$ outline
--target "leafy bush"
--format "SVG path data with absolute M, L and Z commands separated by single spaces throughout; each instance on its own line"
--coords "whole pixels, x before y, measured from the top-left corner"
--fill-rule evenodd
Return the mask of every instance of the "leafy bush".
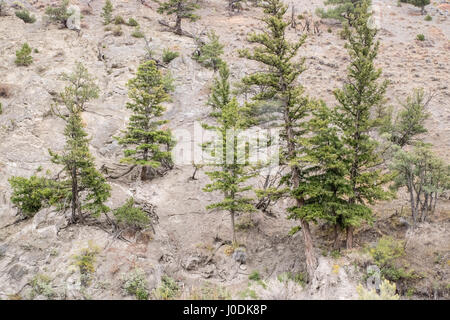
M 179 293 L 180 288 L 179 287 L 175 280 L 168 276 L 164 275 L 163 275 L 161 279 L 161 285 L 157 288 L 154 291 L 154 295 L 156 299 L 167 300 L 169 300 L 175 298 Z
M 66 26 L 67 21 L 70 16 L 70 12 L 69 14 L 68 11 L 69 0 L 62 0 L 60 6 L 54 7 L 47 7 L 45 12 L 51 22 L 58 23 L 64 26 Z
M 81 284 L 84 286 L 89 286 L 91 279 L 91 275 L 95 272 L 95 268 L 96 256 L 99 252 L 99 248 L 91 243 L 89 243 L 88 247 L 82 249 L 79 255 L 74 256 L 75 261 L 75 265 L 79 267 L 79 269 L 81 276 Z
M 128 22 L 127 23 L 128 26 L 132 26 L 135 27 L 139 26 L 138 22 L 133 18 L 129 18 Z
M 0 101 L 0 115 L 3 113 L 2 104 Z
M 124 18 L 121 16 L 116 16 L 114 19 L 113 23 L 117 25 L 126 24 Z
M 16 57 L 15 64 L 18 66 L 29 66 L 33 61 L 33 59 L 31 55 L 32 50 L 28 43 L 24 43 L 21 48 L 20 50 L 16 51 Z
M 133 295 L 139 300 L 148 300 L 149 294 L 147 288 L 147 283 L 145 274 L 143 270 L 137 268 L 124 276 L 124 288 L 127 294 Z
M 261 277 L 258 271 L 253 271 L 249 276 L 249 280 L 257 281 L 261 280 Z
M 148 215 L 141 209 L 134 206 L 134 198 L 129 198 L 124 205 L 114 210 L 114 215 L 116 220 L 118 224 L 124 227 L 128 227 L 132 228 L 136 230 L 144 229 L 150 225 L 150 219 Z
M 214 31 L 208 32 L 208 40 L 210 41 L 200 46 L 200 48 L 194 53 L 193 58 L 198 62 L 205 67 L 210 68 L 217 70 L 223 62 L 220 57 L 223 53 L 224 46 L 219 42 L 219 38 Z
M 424 41 L 425 40 L 425 36 L 422 34 L 418 34 L 416 37 L 417 40 L 420 41 Z
M 285 272 L 278 275 L 277 278 L 280 282 L 284 283 L 290 280 L 302 286 L 304 286 L 306 283 L 306 277 L 304 273 L 300 272 L 296 273 L 289 272 Z
M 225 288 L 221 286 L 218 286 L 207 283 L 207 284 L 199 288 L 192 288 L 189 293 L 187 300 L 230 300 L 231 296 L 230 292 Z
M 171 50 L 167 48 L 165 49 L 164 49 L 162 58 L 164 63 L 168 64 L 169 63 L 174 59 L 178 57 L 179 56 L 179 52 L 171 51 Z
M 141 28 L 137 27 L 136 28 L 132 33 L 131 35 L 136 38 L 144 38 L 144 33 L 139 29 Z
M 15 12 L 15 15 L 26 23 L 33 23 L 37 20 L 36 19 L 34 15 L 30 15 L 30 13 L 28 10 L 24 9 L 23 10 L 19 10 Z
M 365 289 L 361 284 L 357 287 L 357 292 L 360 300 L 399 300 L 399 295 L 396 294 L 396 287 L 395 283 L 391 283 L 387 280 L 383 280 L 383 281 L 380 285 L 380 294 L 376 293 L 375 289 L 369 290 Z
M 57 296 L 56 292 L 52 289 L 51 283 L 51 279 L 47 276 L 42 274 L 36 274 L 38 275 L 34 276 L 30 283 L 31 288 L 31 296 L 32 300 L 35 296 L 39 295 L 43 295 L 49 299 L 53 299 Z
M 430 15 L 426 15 L 424 19 L 426 21 L 432 21 L 432 17 Z
M 60 183 L 46 178 L 33 175 L 29 179 L 22 177 L 12 177 L 8 180 L 13 191 L 11 198 L 11 202 L 17 206 L 22 214 L 26 217 L 31 217 L 41 209 L 56 203 L 56 202 L 65 197 L 60 187 Z
M 120 36 L 124 33 L 123 32 L 120 26 L 116 26 L 113 30 L 113 35 L 116 36 Z
M 401 265 L 397 260 L 405 255 L 404 245 L 404 241 L 395 240 L 391 237 L 385 236 L 380 239 L 376 247 L 369 250 L 369 252 L 372 256 L 376 264 L 381 270 L 381 275 L 388 280 L 395 281 L 415 278 L 416 276 L 415 271 L 406 271 L 405 267 Z

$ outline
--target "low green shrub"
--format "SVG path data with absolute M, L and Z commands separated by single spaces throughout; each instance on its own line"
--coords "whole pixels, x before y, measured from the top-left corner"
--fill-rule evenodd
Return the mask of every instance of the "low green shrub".
M 128 26 L 132 26 L 135 27 L 139 26 L 139 23 L 133 18 L 129 18 L 128 22 L 127 23 Z
M 161 285 L 157 288 L 154 291 L 154 295 L 156 299 L 165 300 L 169 300 L 175 298 L 179 293 L 180 289 L 178 285 L 175 280 L 168 276 L 164 275 L 163 275 L 161 279 Z
M 171 62 L 171 61 L 179 56 L 179 52 L 171 51 L 171 50 L 166 48 L 166 49 L 163 50 L 163 54 L 162 56 L 163 62 L 167 64 Z
M 128 227 L 136 230 L 140 230 L 145 228 L 149 226 L 151 222 L 149 217 L 147 213 L 146 213 L 141 209 L 134 206 L 134 198 L 129 198 L 124 205 L 116 209 L 115 209 L 113 213 L 116 221 L 121 227 L 128 228 Z
M 15 15 L 26 23 L 33 23 L 37 20 L 36 19 L 34 15 L 30 15 L 30 13 L 28 10 L 24 9 L 23 10 L 19 10 L 15 12 Z
M 416 37 L 417 40 L 420 41 L 424 41 L 425 40 L 425 36 L 422 34 L 418 34 Z
M 138 268 L 136 268 L 127 274 L 123 278 L 124 282 L 123 286 L 127 294 L 133 295 L 139 300 L 148 300 L 149 294 L 147 288 L 147 282 L 145 272 Z

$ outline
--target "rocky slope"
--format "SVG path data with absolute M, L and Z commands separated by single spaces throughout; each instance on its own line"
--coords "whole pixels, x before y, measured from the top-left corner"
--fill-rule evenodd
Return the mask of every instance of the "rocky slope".
M 81 61 L 96 78 L 101 91 L 100 97 L 89 104 L 82 116 L 91 139 L 91 151 L 100 167 L 110 178 L 126 171 L 127 167 L 118 163 L 123 152 L 113 138 L 124 127 L 129 114 L 124 107 L 127 100 L 126 83 L 133 75 L 146 52 L 145 41 L 130 36 L 134 28 L 123 26 L 123 35 L 118 37 L 105 30 L 100 17 L 103 1 L 92 0 L 88 11 L 88 1 L 70 1 L 85 10 L 80 32 L 60 28 L 45 21 L 44 12 L 50 1 L 32 1 L 26 6 L 38 18 L 34 24 L 26 24 L 13 14 L 0 17 L 0 81 L 3 112 L 0 116 L 0 228 L 0 293 L 0 298 L 28 297 L 32 289 L 30 282 L 37 274 L 44 274 L 51 279 L 51 286 L 59 298 L 76 298 L 114 299 L 133 298 L 123 292 L 123 276 L 136 268 L 144 270 L 150 289 L 160 287 L 162 275 L 168 275 L 178 281 L 186 298 L 207 282 L 226 288 L 234 298 L 249 296 L 252 289 L 261 298 L 340 299 L 356 298 L 356 285 L 363 280 L 365 262 L 354 268 L 355 262 L 363 259 L 358 248 L 338 258 L 322 257 L 313 285 L 304 290 L 297 284 L 281 285 L 276 276 L 286 272 L 298 273 L 305 271 L 301 235 L 288 236 L 288 232 L 296 224 L 285 219 L 285 203 L 278 203 L 271 216 L 259 212 L 254 215 L 251 228 L 237 235 L 246 248 L 247 262 L 242 266 L 228 255 L 223 240 L 229 239 L 229 218 L 226 214 L 207 211 L 205 207 L 216 199 L 216 195 L 206 194 L 202 190 L 208 179 L 201 171 L 197 180 L 188 180 L 194 170 L 190 164 L 178 165 L 164 176 L 142 183 L 133 171 L 119 179 L 108 179 L 114 191 L 108 205 L 115 209 L 131 196 L 140 202 L 154 205 L 158 219 L 153 233 L 125 242 L 94 226 L 65 226 L 65 217 L 50 209 L 42 210 L 33 219 L 7 226 L 16 220 L 16 210 L 9 201 L 11 191 L 7 179 L 13 176 L 30 176 L 39 167 L 56 171 L 46 150 L 61 150 L 64 144 L 63 133 L 64 123 L 49 112 L 54 98 L 64 85 L 59 76 L 64 72 L 70 72 L 77 61 Z M 400 8 L 394 0 L 374 1 L 374 8 L 380 28 L 381 47 L 378 63 L 383 69 L 383 76 L 391 81 L 388 91 L 389 103 L 398 107 L 397 99 L 403 99 L 417 86 L 437 93 L 429 106 L 431 116 L 427 123 L 428 133 L 424 140 L 433 143 L 436 153 L 446 160 L 450 155 L 450 40 L 450 23 L 447 7 L 440 2 L 428 6 L 432 21 L 425 21 L 416 8 L 403 4 Z M 196 63 L 190 56 L 197 46 L 193 39 L 168 32 L 158 22 L 157 3 L 143 1 L 112 1 L 115 8 L 114 14 L 137 19 L 155 55 L 160 57 L 165 47 L 181 53 L 169 66 L 176 88 L 165 116 L 181 144 L 184 131 L 193 132 L 195 123 L 206 119 L 209 111 L 205 105 L 214 73 Z M 407 206 L 406 197 L 399 193 L 399 199 L 375 206 L 378 221 L 374 229 L 362 228 L 357 235 L 357 244 L 361 247 L 376 240 L 382 234 L 392 234 L 407 240 L 407 262 L 428 275 L 416 286 L 420 297 L 448 297 L 449 253 L 449 232 L 450 202 L 442 201 L 433 220 L 414 231 L 397 226 L 388 219 L 395 211 Z M 185 29 L 198 36 L 204 36 L 207 30 L 215 30 L 225 47 L 224 59 L 229 63 L 233 81 L 259 67 L 238 57 L 237 49 L 245 47 L 247 32 L 260 30 L 260 10 L 248 4 L 242 13 L 230 16 L 223 0 L 203 0 L 199 12 L 201 19 L 194 23 L 185 23 Z M 348 58 L 338 33 L 340 26 L 324 20 L 320 35 L 310 34 L 301 53 L 309 69 L 300 78 L 308 93 L 334 105 L 332 90 L 342 84 Z M 82 286 L 75 256 L 89 246 L 98 248 L 93 278 L 89 287 Z M 25 41 L 38 51 L 33 53 L 34 63 L 28 67 L 15 67 L 15 52 Z M 295 0 L 296 7 L 312 11 L 323 4 L 321 0 Z M 249 275 L 256 269 L 270 285 L 265 289 L 253 281 L 249 290 Z M 291 29 L 289 36 L 296 39 L 302 32 Z M 327 237 L 321 237 L 317 250 L 327 244 Z M 420 32 L 427 38 L 424 42 L 414 40 Z M 318 227 L 313 231 L 317 237 L 325 232 Z M 441 259 L 436 263 L 436 252 Z

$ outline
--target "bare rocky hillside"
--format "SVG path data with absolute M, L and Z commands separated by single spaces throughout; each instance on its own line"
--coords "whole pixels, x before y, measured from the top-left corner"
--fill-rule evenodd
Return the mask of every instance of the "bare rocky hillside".
M 146 55 L 146 41 L 131 36 L 134 28 L 124 25 L 120 37 L 105 29 L 100 14 L 105 2 L 98 0 L 70 0 L 82 9 L 83 18 L 80 31 L 61 28 L 45 20 L 45 8 L 55 1 L 33 0 L 25 5 L 38 21 L 28 25 L 15 16 L 13 7 L 8 5 L 7 15 L 0 17 L 0 99 L 3 107 L 0 122 L 0 298 L 117 299 L 135 299 L 124 290 L 124 278 L 138 268 L 144 271 L 149 291 L 161 287 L 165 275 L 175 280 L 179 288 L 177 299 L 197 297 L 203 287 L 209 293 L 237 298 L 298 299 L 357 299 L 357 285 L 366 281 L 366 269 L 372 259 L 366 248 L 372 246 L 385 234 L 405 241 L 405 255 L 402 259 L 403 266 L 417 275 L 407 286 L 398 288 L 404 298 L 448 299 L 450 266 L 450 201 L 444 198 L 439 202 L 435 215 L 414 230 L 410 229 L 408 199 L 402 191 L 394 201 L 378 203 L 374 208 L 377 220 L 372 227 L 364 224 L 355 234 L 356 248 L 331 254 L 331 231 L 320 225 L 312 227 L 320 266 L 311 284 L 302 286 L 301 276 L 295 281 L 280 282 L 279 276 L 287 273 L 301 275 L 305 272 L 305 259 L 301 234 L 290 236 L 289 232 L 297 223 L 286 219 L 287 202 L 278 202 L 270 214 L 259 212 L 238 217 L 238 238 L 245 248 L 246 264 L 238 263 L 229 250 L 230 228 L 228 214 L 204 209 L 219 196 L 201 191 L 208 181 L 203 169 L 197 173 L 197 180 L 189 179 L 194 170 L 192 165 L 176 165 L 174 169 L 149 181 L 141 182 L 136 169 L 122 176 L 130 167 L 119 162 L 123 151 L 114 138 L 125 126 L 130 113 L 124 107 L 128 100 L 126 84 Z M 57 173 L 58 167 L 51 163 L 48 148 L 58 152 L 64 145 L 64 122 L 51 113 L 51 106 L 66 83 L 59 78 L 62 72 L 70 72 L 78 60 L 94 75 L 100 88 L 100 97 L 90 102 L 82 117 L 91 140 L 90 147 L 98 168 L 105 174 L 113 191 L 107 205 L 115 209 L 131 196 L 153 214 L 154 230 L 123 239 L 103 230 L 102 225 L 67 225 L 66 216 L 52 208 L 41 210 L 31 219 L 17 222 L 17 210 L 10 201 L 11 190 L 7 179 L 13 176 L 30 176 L 39 168 Z M 396 0 L 374 1 L 380 29 L 381 46 L 377 63 L 390 83 L 387 93 L 388 102 L 395 107 L 416 87 L 436 93 L 428 107 L 431 115 L 426 124 L 428 131 L 425 140 L 434 144 L 433 150 L 447 162 L 450 157 L 450 32 L 449 2 L 435 0 L 427 9 L 433 20 L 425 21 L 418 8 L 405 4 L 398 6 Z M 175 88 L 165 116 L 175 133 L 184 129 L 193 133 L 195 123 L 207 121 L 210 110 L 206 104 L 215 72 L 200 65 L 191 57 L 198 44 L 191 37 L 175 35 L 157 21 L 163 19 L 173 22 L 156 12 L 158 4 L 150 1 L 113 1 L 115 15 L 137 19 L 155 57 L 159 60 L 166 47 L 181 54 L 167 66 L 175 80 Z M 249 46 L 246 37 L 249 32 L 261 30 L 261 10 L 247 3 L 242 12 L 230 15 L 224 0 L 199 0 L 201 20 L 183 23 L 183 29 L 203 39 L 209 30 L 214 30 L 225 46 L 223 59 L 229 63 L 233 82 L 256 70 L 258 65 L 239 57 L 237 50 Z M 322 99 L 331 106 L 335 104 L 332 91 L 342 85 L 349 58 L 339 34 L 341 26 L 332 21 L 323 20 L 320 34 L 310 33 L 299 54 L 306 58 L 307 69 L 300 78 L 308 94 Z M 76 258 L 84 247 L 96 251 L 94 269 L 89 285 L 83 285 Z M 15 53 L 25 41 L 33 48 L 33 63 L 26 68 L 14 65 Z M 321 0 L 294 0 L 298 12 L 313 11 L 324 4 Z M 32 279 L 44 274 L 51 292 L 35 292 Z M 300 29 L 289 29 L 291 39 L 298 38 L 302 33 Z M 248 279 L 256 271 L 263 282 Z M 419 33 L 425 34 L 426 41 L 415 40 Z M 180 137 L 176 137 L 182 143 L 191 143 Z

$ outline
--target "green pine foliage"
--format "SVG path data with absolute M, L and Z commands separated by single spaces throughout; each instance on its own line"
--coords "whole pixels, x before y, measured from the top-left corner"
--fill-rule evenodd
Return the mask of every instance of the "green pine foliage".
M 162 58 L 164 63 L 168 64 L 173 60 L 179 56 L 179 52 L 173 51 L 167 48 L 166 47 L 163 51 L 163 53 Z
M 383 161 L 379 154 L 377 141 L 371 137 L 371 133 L 377 129 L 383 119 L 376 115 L 383 115 L 384 98 L 387 82 L 378 82 L 382 70 L 375 68 L 374 61 L 378 52 L 379 43 L 375 39 L 377 31 L 369 27 L 368 23 L 370 16 L 368 9 L 369 4 L 366 0 L 356 6 L 353 23 L 351 27 L 347 24 L 344 30 L 348 42 L 346 46 L 351 59 L 346 81 L 342 89 L 335 90 L 334 94 L 338 104 L 335 109 L 335 123 L 342 133 L 341 138 L 344 144 L 345 159 L 350 165 L 348 178 L 351 185 L 351 191 L 348 197 L 349 208 L 342 216 L 343 227 L 347 228 L 347 247 L 352 248 L 353 228 L 365 220 L 371 221 L 372 217 L 372 212 L 368 205 L 373 204 L 375 200 L 386 199 L 389 194 L 383 190 L 383 185 L 390 180 L 391 176 L 383 173 L 380 168 Z
M 28 66 L 32 64 L 33 60 L 33 59 L 31 55 L 32 50 L 28 43 L 24 43 L 21 48 L 20 50 L 16 51 L 16 55 L 15 64 L 18 66 Z
M 407 0 L 407 2 L 421 9 L 421 14 L 424 15 L 425 13 L 425 6 L 426 6 L 430 4 L 430 0 Z
M 424 222 L 430 214 L 434 213 L 439 196 L 444 192 L 450 190 L 450 166 L 434 155 L 429 144 L 417 143 L 411 151 L 407 151 L 400 149 L 395 153 L 394 158 L 391 164 L 391 168 L 396 174 L 392 187 L 395 191 L 402 187 L 406 187 L 409 196 L 411 212 L 414 226 L 419 222 Z
M 67 197 L 64 184 L 48 177 L 41 177 L 34 175 L 29 178 L 19 177 L 12 177 L 8 180 L 13 191 L 11 197 L 11 202 L 18 207 L 21 214 L 26 218 L 30 218 L 41 209 L 52 205 L 56 205 L 60 201 Z
M 216 117 L 220 115 L 220 111 L 231 101 L 231 95 L 230 84 L 229 80 L 230 74 L 229 69 L 226 63 L 221 63 L 219 70 L 219 76 L 215 78 L 212 86 L 210 95 L 208 101 L 208 105 L 212 107 L 212 111 L 211 115 Z
M 86 102 L 98 97 L 98 88 L 93 82 L 85 67 L 79 62 L 71 75 L 63 75 L 63 77 L 69 84 L 60 95 L 61 100 L 64 104 L 66 109 L 64 113 L 54 108 L 55 113 L 67 123 L 64 132 L 66 140 L 66 144 L 62 153 L 58 154 L 49 150 L 53 163 L 61 165 L 66 176 L 65 180 L 70 187 L 70 205 L 72 213 L 71 222 L 82 221 L 87 213 L 97 218 L 101 213 L 107 212 L 109 209 L 104 203 L 110 196 L 110 187 L 100 172 L 96 170 L 94 159 L 89 150 L 89 140 L 85 131 L 82 119 L 81 114 L 85 107 Z
M 235 228 L 235 216 L 241 213 L 254 211 L 255 209 L 252 203 L 252 199 L 246 195 L 252 188 L 245 183 L 255 174 L 249 168 L 248 160 L 245 152 L 239 152 L 238 141 L 238 136 L 240 131 L 248 127 L 249 121 L 247 117 L 245 107 L 240 106 L 235 97 L 228 103 L 222 107 L 220 114 L 216 117 L 217 125 L 213 126 L 204 125 L 208 129 L 216 132 L 219 137 L 218 141 L 213 142 L 207 146 L 209 147 L 213 146 L 211 154 L 216 160 L 213 165 L 217 170 L 206 172 L 212 182 L 204 187 L 204 191 L 209 192 L 219 191 L 222 195 L 221 201 L 209 205 L 206 209 L 219 209 L 229 212 L 231 218 L 232 238 L 233 243 L 237 243 Z
M 219 41 L 219 36 L 216 35 L 214 31 L 208 32 L 208 42 L 201 45 L 198 50 L 194 52 L 193 58 L 198 62 L 205 67 L 210 68 L 216 71 L 220 66 L 223 62 L 220 57 L 223 53 L 224 46 Z
M 197 8 L 198 10 L 199 6 L 196 1 L 190 0 L 167 0 L 160 5 L 157 11 L 159 14 L 175 15 L 176 23 L 174 29 L 176 34 L 181 35 L 183 34 L 181 26 L 182 24 L 182 20 L 187 20 L 192 22 L 196 21 L 201 18 L 194 13 Z
M 45 12 L 51 22 L 63 25 L 65 28 L 68 18 L 70 17 L 70 13 L 68 12 L 69 0 L 62 0 L 59 6 L 53 7 L 47 7 Z
M 347 200 L 351 190 L 350 181 L 347 179 L 349 170 L 349 164 L 339 128 L 333 124 L 333 112 L 323 103 L 318 103 L 312 111 L 312 116 L 307 127 L 312 136 L 304 140 L 306 145 L 304 156 L 302 160 L 306 167 L 303 171 L 304 175 L 303 180 L 298 189 L 305 196 L 304 205 L 293 211 L 294 217 L 316 222 L 320 219 L 327 221 L 338 228 L 343 225 L 343 220 L 350 208 Z
M 422 88 L 418 89 L 414 89 L 412 94 L 406 98 L 405 102 L 401 104 L 402 109 L 393 120 L 392 110 L 389 110 L 386 124 L 382 126 L 380 132 L 383 133 L 388 134 L 390 141 L 401 148 L 415 143 L 418 135 L 428 132 L 424 125 L 426 120 L 430 117 L 430 113 L 425 110 L 431 98 L 426 99 Z
M 358 4 L 363 0 L 325 0 L 324 5 L 333 7 L 325 11 L 323 8 L 319 8 L 315 11 L 321 18 L 328 19 L 335 19 L 343 22 L 346 21 L 350 23 L 354 17 L 355 8 L 357 4 Z
M 167 89 L 167 80 L 157 67 L 155 61 L 147 61 L 140 65 L 137 72 L 136 77 L 130 80 L 127 85 L 129 89 L 129 98 L 132 100 L 126 104 L 126 108 L 134 112 L 131 116 L 123 137 L 117 137 L 118 143 L 127 147 L 124 153 L 125 157 L 121 161 L 130 164 L 142 166 L 141 177 L 142 181 L 148 179 L 148 167 L 157 168 L 162 166 L 172 168 L 171 150 L 175 143 L 170 130 L 160 128 L 169 121 L 159 119 L 165 111 L 163 104 L 171 99 Z
M 279 0 L 265 0 L 261 5 L 264 10 L 264 32 L 249 34 L 248 41 L 256 45 L 253 50 L 242 50 L 241 55 L 251 60 L 259 62 L 265 68 L 259 72 L 256 72 L 242 79 L 243 84 L 258 90 L 252 98 L 256 103 L 263 101 L 276 105 L 281 115 L 281 126 L 282 150 L 280 164 L 288 166 L 287 174 L 282 179 L 283 186 L 274 190 L 278 197 L 285 192 L 296 202 L 290 209 L 291 217 L 298 217 L 305 242 L 305 250 L 307 267 L 309 276 L 313 275 L 317 262 L 314 250 L 312 236 L 310 231 L 309 222 L 315 220 L 310 216 L 304 216 L 299 211 L 304 204 L 305 200 L 301 184 L 303 167 L 300 158 L 304 151 L 304 140 L 306 131 L 305 124 L 309 111 L 315 103 L 304 96 L 304 88 L 297 83 L 298 78 L 305 69 L 303 59 L 297 62 L 293 60 L 301 46 L 304 44 L 306 36 L 302 36 L 295 42 L 289 42 L 285 33 L 290 23 L 285 17 L 287 7 Z
M 110 0 L 106 0 L 104 7 L 103 6 L 101 16 L 103 19 L 103 24 L 106 25 L 110 24 L 112 22 L 112 18 L 113 6 Z

